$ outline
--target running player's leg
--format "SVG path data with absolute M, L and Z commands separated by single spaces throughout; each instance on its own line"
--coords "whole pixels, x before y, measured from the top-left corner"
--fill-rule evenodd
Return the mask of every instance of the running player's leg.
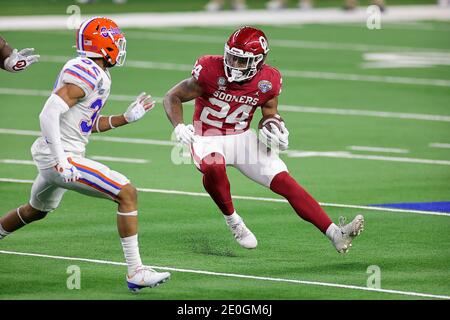
M 258 142 L 257 136 L 254 132 L 250 132 L 236 143 L 239 150 L 245 150 L 243 159 L 239 159 L 235 165 L 243 174 L 262 185 L 266 186 L 276 193 L 286 198 L 298 215 L 303 219 L 313 224 L 332 241 L 336 248 L 340 252 L 346 252 L 351 244 L 351 240 L 362 231 L 364 221 L 362 216 L 358 215 L 349 225 L 343 226 L 348 236 L 342 237 L 341 227 L 336 226 L 314 198 L 291 177 L 284 162 L 279 157 L 277 153 L 268 150 L 266 146 Z
M 137 190 L 129 181 L 125 176 L 96 161 L 84 158 L 74 158 L 69 160 L 78 170 L 81 174 L 81 178 L 75 182 L 64 184 L 67 189 L 73 190 L 86 195 L 108 199 L 112 200 L 118 203 L 117 217 L 117 226 L 124 254 L 128 269 L 127 280 L 130 290 L 137 291 L 144 287 L 153 287 L 168 280 L 170 276 L 168 272 L 159 273 L 149 268 L 143 266 L 140 255 L 138 243 L 138 207 Z
M 43 219 L 47 214 L 49 212 L 57 208 L 66 190 L 59 187 L 53 184 L 48 180 L 46 178 L 48 170 L 40 170 L 40 172 L 32 185 L 30 202 L 12 210 L 0 218 L 0 239 L 21 228 L 26 225 L 38 220 Z
M 254 235 L 245 225 L 241 217 L 236 212 L 233 205 L 230 189 L 230 185 L 226 171 L 226 163 L 232 161 L 233 155 L 228 155 L 230 159 L 227 159 L 227 153 L 224 147 L 231 138 L 226 136 L 215 136 L 213 137 L 197 137 L 197 141 L 192 146 L 191 151 L 194 162 L 197 167 L 203 174 L 203 184 L 205 189 L 217 205 L 223 214 L 226 222 L 238 243 L 245 248 L 251 249 L 257 247 L 257 241 Z
M 328 216 L 314 199 L 289 175 L 286 165 L 279 157 L 277 153 L 268 150 L 266 146 L 258 142 L 255 132 L 249 132 L 244 138 L 239 140 L 238 144 L 241 145 L 240 149 L 246 151 L 247 159 L 244 158 L 235 165 L 242 173 L 251 179 L 279 194 L 286 198 L 299 216 L 305 220 L 313 224 L 324 233 L 332 222 Z

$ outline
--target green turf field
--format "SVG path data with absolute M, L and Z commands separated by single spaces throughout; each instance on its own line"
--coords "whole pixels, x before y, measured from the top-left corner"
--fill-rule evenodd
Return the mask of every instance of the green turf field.
M 144 263 L 164 268 L 173 268 L 262 277 L 267 279 L 239 278 L 225 275 L 172 271 L 171 282 L 135 296 L 129 293 L 125 283 L 125 267 L 88 261 L 74 261 L 0 253 L 0 299 L 362 299 L 422 299 L 434 297 L 407 295 L 414 293 L 450 296 L 450 216 L 427 215 L 409 212 L 392 212 L 329 206 L 324 207 L 335 222 L 341 214 L 351 218 L 359 212 L 366 216 L 366 229 L 347 255 L 339 255 L 324 236 L 311 225 L 299 219 L 288 204 L 255 200 L 236 199 L 235 206 L 259 240 L 258 249 L 251 251 L 243 250 L 233 239 L 213 201 L 207 197 L 140 191 L 140 246 Z M 450 201 L 450 148 L 430 147 L 431 143 L 450 143 L 450 67 L 441 65 L 420 68 L 363 69 L 364 53 L 397 52 L 437 52 L 450 55 L 450 23 L 422 22 L 418 24 L 386 24 L 382 30 L 372 31 L 358 25 L 308 25 L 300 27 L 263 27 L 273 44 L 268 61 L 285 73 L 280 112 L 290 130 L 290 153 L 282 155 L 292 175 L 322 203 L 365 206 L 369 204 Z M 35 138 L 31 132 L 17 130 L 39 131 L 38 115 L 60 69 L 64 58 L 73 56 L 74 35 L 70 32 L 1 32 L 14 47 L 34 46 L 43 57 L 41 62 L 20 74 L 0 73 L 0 179 L 33 180 L 37 172 L 34 166 L 5 160 L 31 160 L 30 147 Z M 112 96 L 103 114 L 116 114 L 125 111 L 132 97 L 144 90 L 160 98 L 176 82 L 189 76 L 189 69 L 199 55 L 223 53 L 223 43 L 232 29 L 223 27 L 212 29 L 190 28 L 139 30 L 125 30 L 128 40 L 128 66 L 112 70 Z M 0 242 L 0 250 L 5 251 L 122 262 L 123 257 L 115 226 L 116 206 L 108 201 L 88 198 L 68 191 L 59 209 L 43 221 L 28 226 Z M 148 160 L 143 164 L 102 161 L 106 164 L 128 176 L 137 187 L 203 193 L 201 176 L 192 164 L 176 165 L 171 162 L 172 145 L 95 141 L 88 145 L 87 155 L 131 158 Z M 161 103 L 157 108 L 140 122 L 102 135 L 108 137 L 137 138 L 170 141 L 171 129 Z M 0 181 L 0 212 L 6 212 L 27 201 L 31 184 Z M 230 167 L 228 171 L 234 195 L 280 199 L 277 195 L 252 182 Z M 381 269 L 381 289 L 403 291 L 399 293 L 361 290 L 366 286 L 369 275 L 366 271 L 373 264 Z M 67 268 L 70 264 L 81 267 L 81 290 L 67 290 Z M 348 152 L 349 157 L 330 156 L 294 157 L 296 150 L 322 152 Z M 401 149 L 398 153 L 349 150 L 351 146 L 379 147 Z M 312 283 L 272 281 L 274 278 L 307 281 Z M 192 104 L 185 107 L 186 120 L 192 116 Z M 435 160 L 423 163 L 404 162 L 409 159 Z M 358 81 L 345 80 L 348 75 L 361 75 Z M 375 159 L 354 159 L 355 156 L 384 157 Z M 405 114 L 419 115 L 416 119 L 402 118 Z M 427 120 L 426 115 L 438 115 L 435 121 Z M 358 110 L 361 115 L 349 115 L 349 110 Z M 321 286 L 320 283 L 331 283 L 337 286 Z M 341 285 L 357 286 L 352 289 Z

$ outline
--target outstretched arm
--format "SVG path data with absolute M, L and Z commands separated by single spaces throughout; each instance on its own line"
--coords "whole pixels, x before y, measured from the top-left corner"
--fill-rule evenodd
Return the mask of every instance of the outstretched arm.
M 189 101 L 201 96 L 203 92 L 201 87 L 194 77 L 187 79 L 183 80 L 168 91 L 164 98 L 163 104 L 168 118 L 174 127 L 178 127 L 176 126 L 184 123 L 183 116 L 183 112 L 182 103 Z
M 92 133 L 98 132 L 102 132 L 110 130 L 136 121 L 142 118 L 144 115 L 155 107 L 155 101 L 152 100 L 150 95 L 148 95 L 143 91 L 136 99 L 128 108 L 124 114 L 119 115 L 101 116 L 103 115 L 98 116 L 92 128 Z
M 6 70 L 10 72 L 17 72 L 21 71 L 25 69 L 32 64 L 38 61 L 40 56 L 34 54 L 34 48 L 26 48 L 19 51 L 10 47 L 4 38 L 0 37 L 0 68 Z

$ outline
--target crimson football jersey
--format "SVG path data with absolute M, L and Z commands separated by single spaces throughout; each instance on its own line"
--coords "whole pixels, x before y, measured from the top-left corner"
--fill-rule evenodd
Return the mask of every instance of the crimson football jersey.
M 247 81 L 243 82 L 228 82 L 224 70 L 223 56 L 214 56 L 208 55 L 198 59 L 192 71 L 192 76 L 197 80 L 203 91 L 203 95 L 195 99 L 195 108 L 193 119 L 196 134 L 209 136 L 214 135 L 224 135 L 242 133 L 248 129 L 254 113 L 257 108 L 263 105 L 271 99 L 279 95 L 281 91 L 282 80 L 280 72 L 276 69 L 267 65 L 263 65 L 261 69 L 254 77 Z

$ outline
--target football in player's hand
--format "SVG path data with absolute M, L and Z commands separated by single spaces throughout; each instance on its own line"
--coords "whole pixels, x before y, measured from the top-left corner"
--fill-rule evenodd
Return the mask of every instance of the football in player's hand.
M 281 132 L 281 122 L 284 122 L 280 115 L 276 114 L 274 115 L 269 115 L 265 116 L 259 121 L 258 128 L 259 129 L 261 130 L 264 127 L 266 127 L 269 132 L 272 132 L 271 124 L 273 123 Z

